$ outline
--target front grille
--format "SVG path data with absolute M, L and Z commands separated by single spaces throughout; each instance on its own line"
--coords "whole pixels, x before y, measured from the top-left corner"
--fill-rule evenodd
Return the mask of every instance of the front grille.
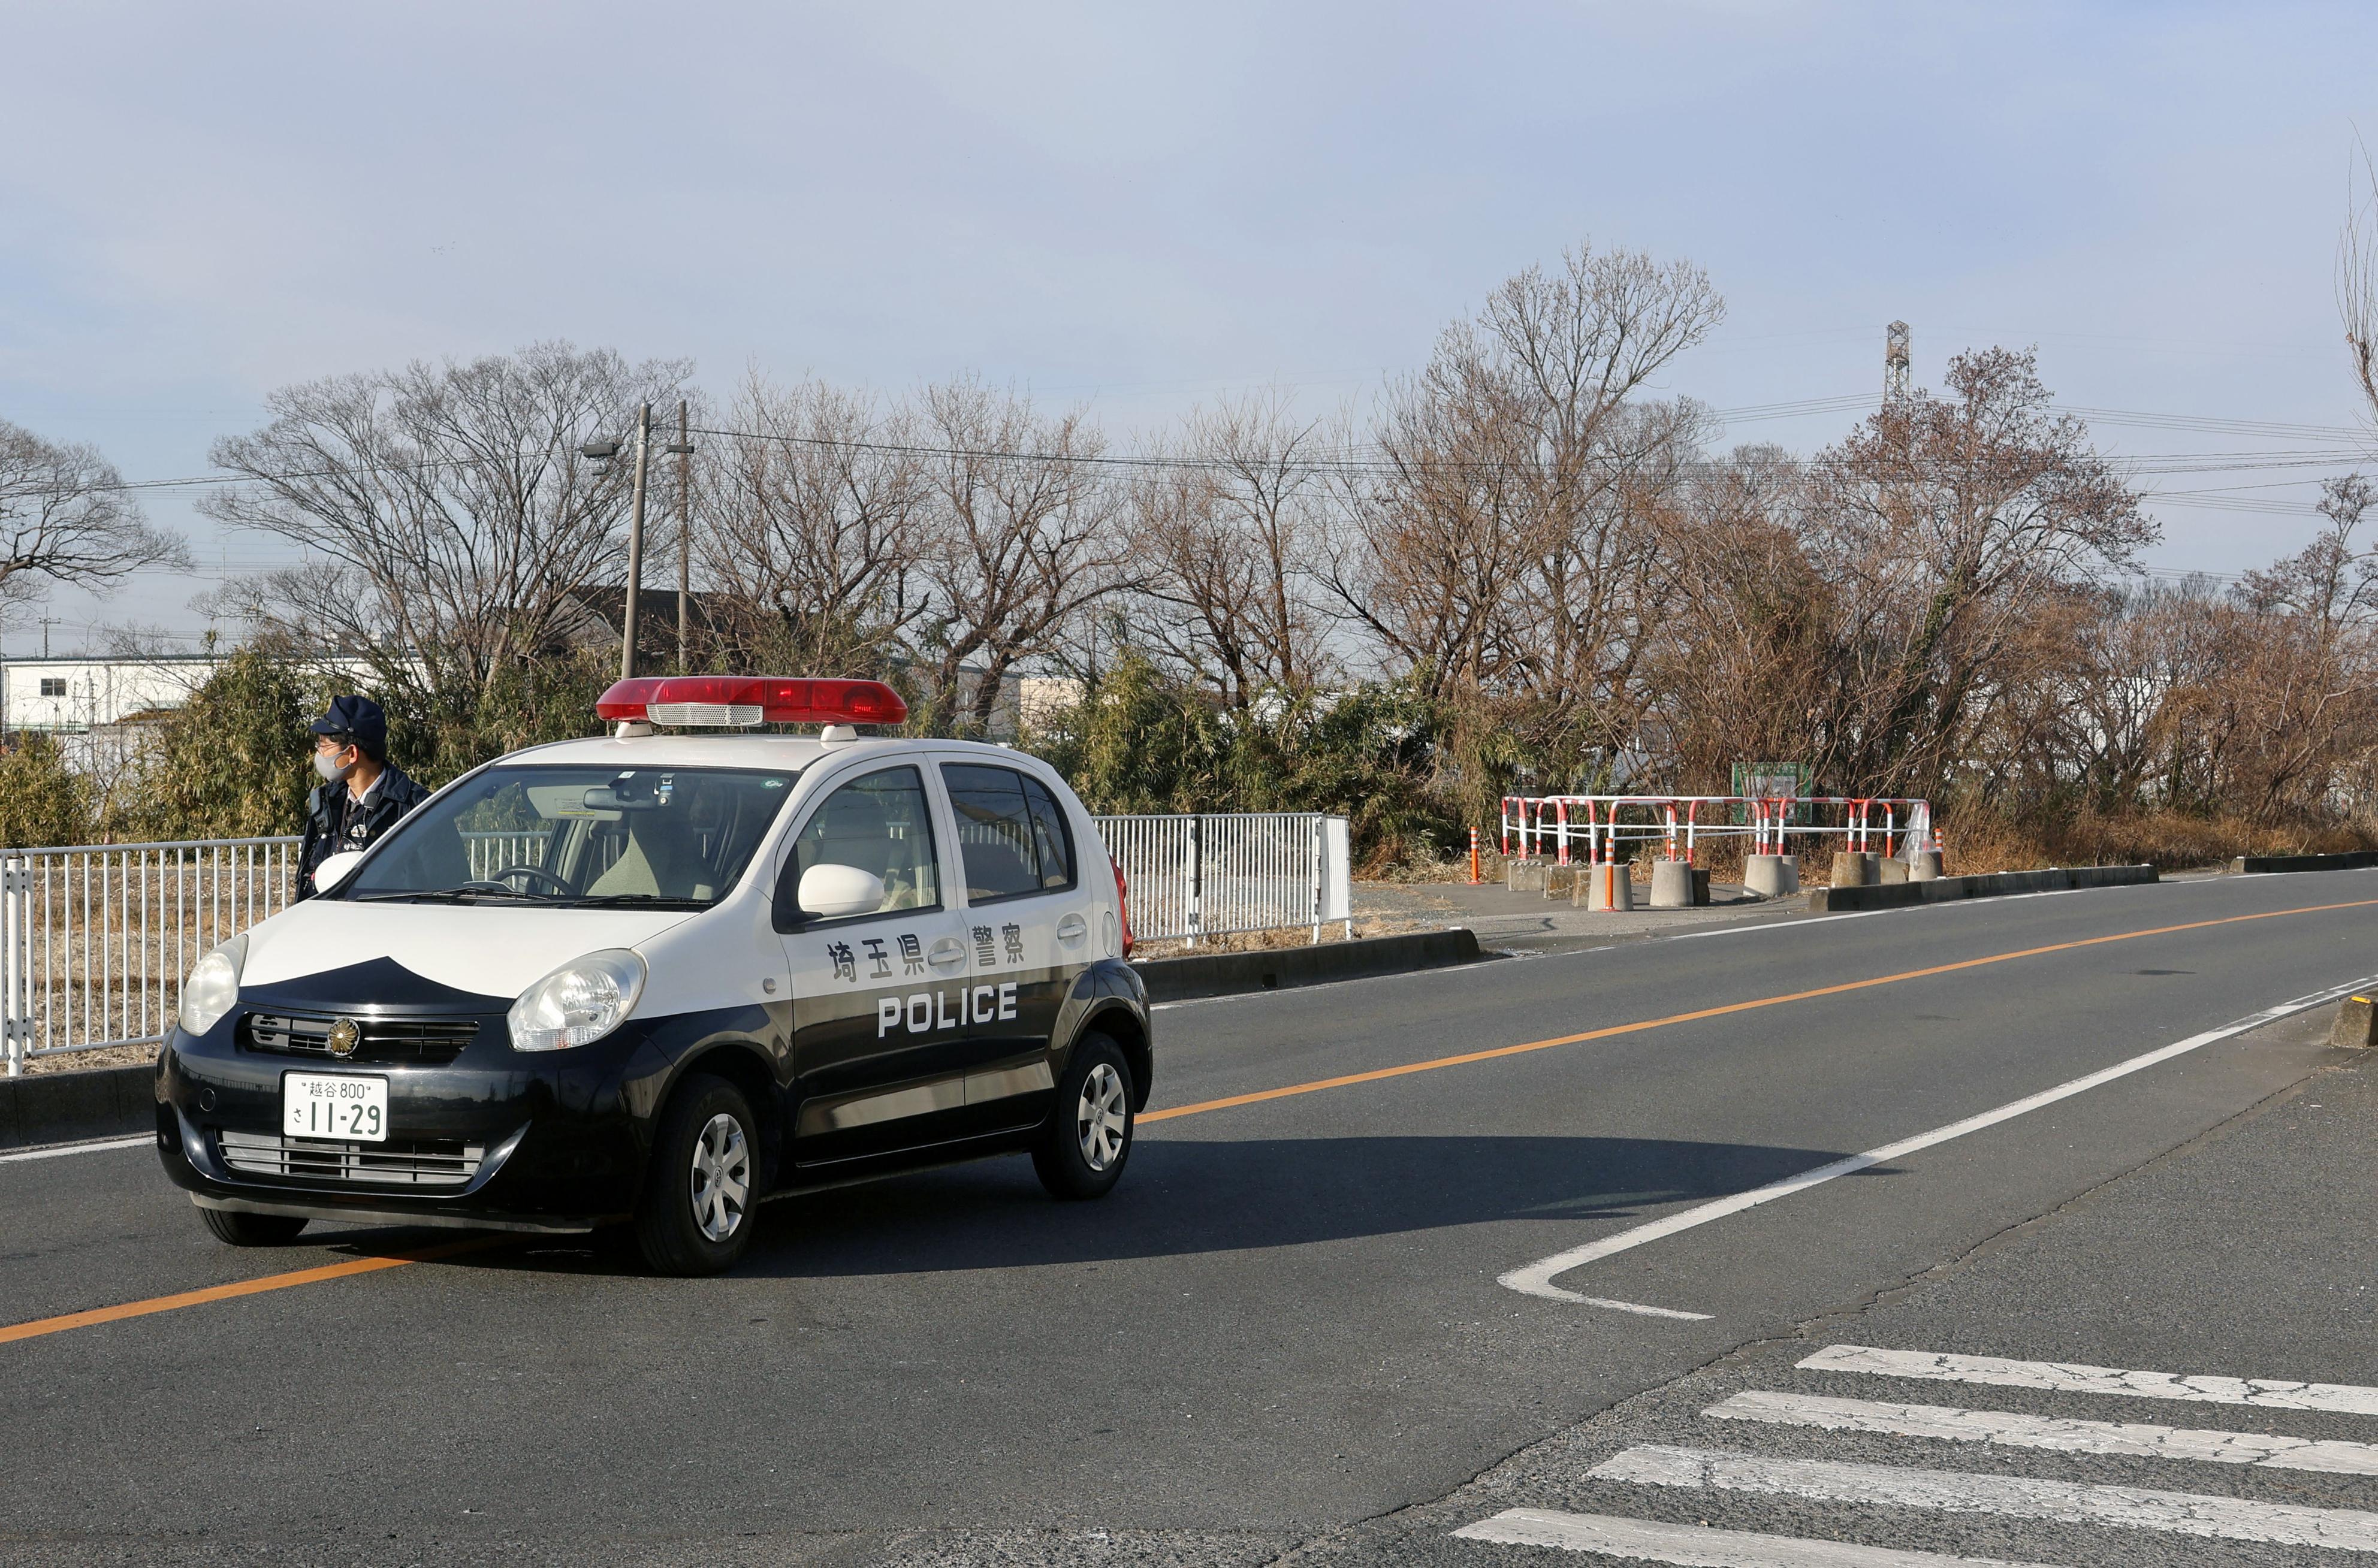
M 477 1035 L 481 1025 L 476 1018 L 414 1018 L 354 1017 L 361 1035 L 352 1055 L 335 1058 L 327 1042 L 339 1016 L 250 1012 L 243 1018 L 240 1034 L 244 1047 L 254 1051 L 370 1063 L 412 1063 L 440 1064 L 450 1062 Z
M 218 1153 L 228 1168 L 244 1173 L 301 1180 L 407 1187 L 462 1188 L 474 1179 L 485 1155 L 485 1146 L 452 1141 L 396 1141 L 375 1144 L 294 1139 L 285 1136 L 220 1130 L 215 1134 Z

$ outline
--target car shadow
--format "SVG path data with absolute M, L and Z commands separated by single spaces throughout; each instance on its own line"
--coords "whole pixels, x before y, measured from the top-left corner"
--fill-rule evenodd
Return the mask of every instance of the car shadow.
M 1135 1144 L 1123 1182 L 1103 1201 L 1063 1203 L 1047 1197 L 1026 1157 L 1008 1156 L 777 1198 L 763 1205 L 752 1248 L 734 1272 L 747 1277 L 823 1278 L 1091 1263 L 1280 1248 L 1504 1222 L 1628 1221 L 1665 1205 L 1735 1194 L 1844 1157 L 1838 1151 L 1730 1143 L 1579 1136 L 1363 1136 L 1272 1140 L 1149 1139 Z M 607 1274 L 640 1272 L 624 1237 L 490 1238 L 435 1260 L 449 1267 Z M 455 1238 L 392 1228 L 346 1233 L 332 1244 L 340 1251 L 383 1256 Z
M 1223 1141 L 1165 1138 L 1137 1143 L 1123 1180 L 1109 1197 L 1089 1204 L 1050 1201 L 1025 1158 L 1003 1159 L 778 1200 L 764 1211 L 765 1225 L 737 1273 L 762 1276 L 808 1277 L 1027 1266 L 1270 1249 L 1511 1221 L 1559 1223 L 1634 1218 L 1660 1206 L 1736 1193 L 1841 1158 L 1836 1152 L 1735 1143 L 1622 1138 L 1416 1136 Z

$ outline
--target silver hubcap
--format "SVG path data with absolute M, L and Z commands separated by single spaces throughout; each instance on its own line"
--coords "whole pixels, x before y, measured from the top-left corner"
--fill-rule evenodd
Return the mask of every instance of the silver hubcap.
M 734 1118 L 723 1112 L 712 1118 L 698 1138 L 691 1163 L 691 1199 L 696 1225 L 709 1240 L 719 1243 L 733 1236 L 743 1221 L 748 1203 L 751 1179 L 750 1155 L 743 1130 Z
M 1128 1114 L 1123 1079 L 1111 1064 L 1101 1061 L 1093 1066 L 1084 1080 L 1077 1107 L 1077 1129 L 1080 1149 L 1086 1163 L 1093 1172 L 1104 1172 L 1121 1158 L 1127 1136 Z

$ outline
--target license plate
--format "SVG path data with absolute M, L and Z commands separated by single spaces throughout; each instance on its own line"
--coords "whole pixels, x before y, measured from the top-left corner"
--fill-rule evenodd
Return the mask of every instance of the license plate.
M 389 1086 L 386 1078 L 290 1071 L 283 1074 L 283 1132 L 285 1136 L 369 1143 L 386 1142 L 389 1135 Z

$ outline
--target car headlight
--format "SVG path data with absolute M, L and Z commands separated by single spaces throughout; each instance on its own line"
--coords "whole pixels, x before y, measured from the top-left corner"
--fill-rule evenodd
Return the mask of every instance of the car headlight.
M 513 1048 L 523 1051 L 553 1050 L 583 1045 L 601 1038 L 626 1018 L 637 1000 L 647 976 L 643 957 L 629 950 L 605 950 L 585 955 L 552 972 L 524 991 L 507 1014 Z
M 237 999 L 247 939 L 242 932 L 201 957 L 185 981 L 180 996 L 177 1020 L 180 1029 L 192 1035 L 206 1034 L 233 1008 Z

